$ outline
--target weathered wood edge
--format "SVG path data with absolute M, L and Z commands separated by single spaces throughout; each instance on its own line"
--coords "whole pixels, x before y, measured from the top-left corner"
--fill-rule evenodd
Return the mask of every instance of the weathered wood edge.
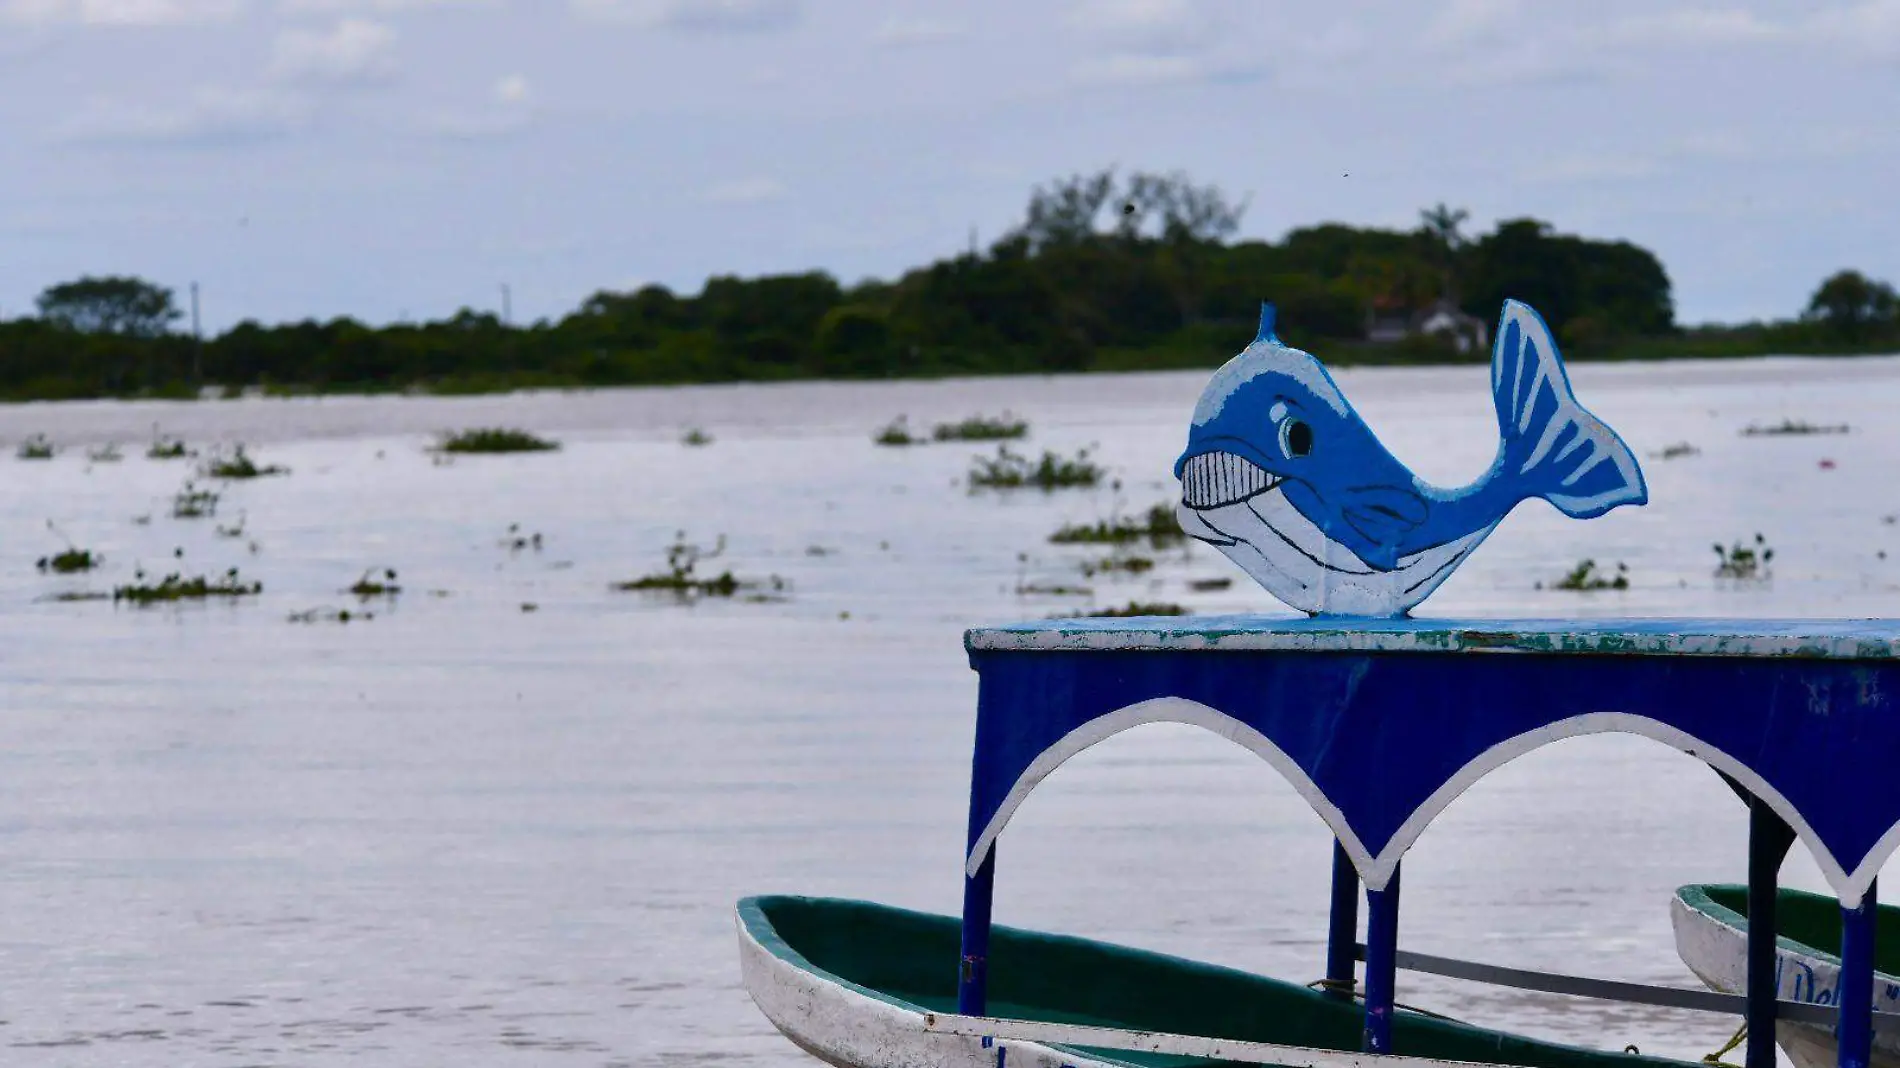
M 1900 661 L 1900 621 L 1879 619 L 1793 620 L 1629 619 L 1579 620 L 1524 619 L 1466 620 L 1445 619 L 1343 620 L 1246 616 L 1056 619 L 1052 620 L 968 629 L 964 645 L 969 652 L 1010 651 L 1268 651 L 1281 652 L 1516 653 L 1818 659 L 1864 661 Z

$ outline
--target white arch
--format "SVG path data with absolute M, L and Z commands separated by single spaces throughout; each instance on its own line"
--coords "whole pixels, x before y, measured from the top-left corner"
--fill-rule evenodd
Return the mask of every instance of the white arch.
M 1793 829 L 1798 838 L 1808 846 L 1829 885 L 1843 902 L 1857 902 L 1876 876 L 1882 861 L 1900 842 L 1900 824 L 1891 829 L 1852 873 L 1845 871 L 1795 806 L 1742 761 L 1682 730 L 1652 718 L 1631 713 L 1597 712 L 1572 717 L 1519 734 L 1494 745 L 1471 760 L 1427 798 L 1399 827 L 1385 848 L 1360 875 L 1375 889 L 1384 886 L 1401 857 L 1432 822 L 1450 803 L 1481 778 L 1516 758 L 1555 741 L 1592 734 L 1623 733 L 1650 738 L 1704 762 L 1728 776 L 1759 797 Z
M 1341 813 L 1292 758 L 1258 730 L 1210 706 L 1177 696 L 1149 699 L 1096 718 L 1071 731 L 1038 755 L 1019 777 L 971 847 L 966 860 L 966 876 L 973 877 L 1005 825 L 1037 785 L 1070 758 L 1092 746 L 1126 730 L 1150 723 L 1171 722 L 1197 726 L 1248 749 L 1282 774 L 1330 828 L 1363 874 L 1373 866 L 1373 859 Z
M 1873 881 L 1886 857 L 1900 846 L 1900 823 L 1889 829 L 1851 873 L 1845 871 L 1795 806 L 1742 761 L 1682 730 L 1646 716 L 1617 712 L 1588 713 L 1545 725 L 1499 742 L 1469 761 L 1415 809 L 1376 856 L 1370 854 L 1339 810 L 1290 756 L 1259 731 L 1215 708 L 1183 698 L 1167 697 L 1142 701 L 1086 722 L 1043 751 L 1019 777 L 972 846 L 966 859 L 966 875 L 972 878 L 1005 825 L 1037 785 L 1071 757 L 1096 744 L 1133 727 L 1155 722 L 1176 722 L 1200 727 L 1250 750 L 1282 774 L 1332 830 L 1369 889 L 1383 890 L 1403 855 L 1449 804 L 1484 776 L 1516 758 L 1555 741 L 1592 734 L 1619 733 L 1648 737 L 1708 764 L 1765 801 L 1808 847 L 1827 881 L 1842 902 L 1857 903 Z

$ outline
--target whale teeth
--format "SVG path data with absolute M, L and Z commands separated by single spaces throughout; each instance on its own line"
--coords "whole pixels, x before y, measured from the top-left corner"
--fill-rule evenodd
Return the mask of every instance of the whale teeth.
M 1180 477 L 1183 489 L 1183 501 L 1189 508 L 1210 508 L 1238 502 L 1272 488 L 1279 480 L 1257 465 L 1239 456 L 1224 452 L 1212 452 L 1191 457 L 1184 465 Z

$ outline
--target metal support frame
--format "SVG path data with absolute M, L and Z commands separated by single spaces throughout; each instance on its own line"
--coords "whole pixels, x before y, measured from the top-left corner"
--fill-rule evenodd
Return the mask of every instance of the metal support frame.
M 1776 1068 L 1775 1026 L 1778 994 L 1776 968 L 1778 872 L 1795 838 L 1792 828 L 1759 797 L 1747 796 L 1750 811 L 1749 834 L 1746 951 L 1746 1032 L 1745 1063 L 1748 1068 Z
M 1839 1017 L 1836 1033 L 1839 1068 L 1868 1068 L 1871 1059 L 1874 956 L 1878 911 L 1876 879 L 1855 907 L 1842 906 L 1841 962 L 1836 1001 Z
M 1359 879 L 1350 857 L 1342 845 L 1335 841 L 1333 853 L 1330 917 L 1325 975 L 1327 995 L 1348 1001 L 1352 998 L 1356 971 Z
M 1363 1048 L 1366 1052 L 1384 1054 L 1391 1053 L 1391 1030 L 1395 999 L 1398 917 L 1400 886 L 1400 869 L 1396 867 L 1383 890 L 1368 890 L 1365 992 L 1365 1016 Z

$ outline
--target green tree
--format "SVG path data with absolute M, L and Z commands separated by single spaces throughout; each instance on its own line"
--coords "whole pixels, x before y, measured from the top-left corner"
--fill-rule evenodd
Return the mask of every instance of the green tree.
M 1526 218 L 1507 220 L 1470 246 L 1463 303 L 1466 310 L 1482 317 L 1495 316 L 1504 299 L 1514 298 L 1531 304 L 1560 334 L 1571 319 L 1590 314 L 1599 320 L 1595 337 L 1665 334 L 1673 328 L 1673 303 L 1668 275 L 1651 252 L 1626 242 L 1602 242 L 1556 233 L 1547 222 Z
M 1900 324 L 1900 297 L 1891 284 L 1871 279 L 1856 270 L 1849 269 L 1837 272 L 1823 281 L 1808 303 L 1805 318 L 1822 324 L 1841 337 L 1851 340 L 1864 340 L 1890 331 Z
M 1469 220 L 1469 212 L 1464 209 L 1453 209 L 1442 202 L 1420 212 L 1420 233 L 1428 250 L 1428 257 L 1439 272 L 1439 297 L 1457 303 L 1460 287 L 1459 273 L 1463 254 L 1469 242 L 1462 232 L 1462 225 Z
M 113 334 L 134 337 L 156 337 L 166 332 L 170 323 L 182 315 L 174 305 L 172 291 L 137 278 L 115 276 L 87 277 L 52 286 L 41 293 L 36 301 L 41 319 L 77 332 L 91 334 Z
M 828 376 L 868 377 L 886 374 L 891 368 L 892 346 L 888 318 L 882 310 L 858 305 L 842 305 L 829 310 L 817 326 L 815 369 Z

